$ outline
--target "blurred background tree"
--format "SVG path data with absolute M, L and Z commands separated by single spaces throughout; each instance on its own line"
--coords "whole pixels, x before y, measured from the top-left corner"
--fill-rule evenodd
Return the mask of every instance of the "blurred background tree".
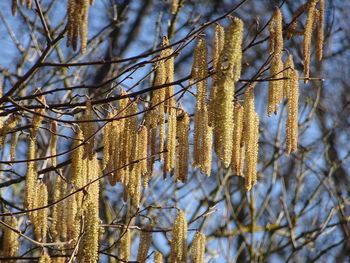
M 241 80 L 236 84 L 235 100 L 242 101 L 248 83 L 255 82 L 256 109 L 260 118 L 258 182 L 251 191 L 246 191 L 243 178 L 236 175 L 213 155 L 211 176 L 207 177 L 192 167 L 192 157 L 186 183 L 174 182 L 173 178 L 163 180 L 163 162 L 157 162 L 148 187 L 142 190 L 140 208 L 131 208 L 130 198 L 125 198 L 121 184 L 111 187 L 105 177 L 101 178 L 99 204 L 99 262 L 124 262 L 121 251 L 126 228 L 130 228 L 131 250 L 129 261 L 136 262 L 141 233 L 147 233 L 147 224 L 152 223 L 152 241 L 147 260 L 151 262 L 158 251 L 169 261 L 171 231 L 178 209 L 184 210 L 188 225 L 188 247 L 192 242 L 196 231 L 206 234 L 205 262 L 348 262 L 350 258 L 349 191 L 350 121 L 349 116 L 350 88 L 347 78 L 350 71 L 350 37 L 349 16 L 350 2 L 337 0 L 325 1 L 324 54 L 322 61 L 316 59 L 314 43 L 312 47 L 310 80 L 306 85 L 300 81 L 299 114 L 299 137 L 298 152 L 286 156 L 284 123 L 286 119 L 287 103 L 281 103 L 279 114 L 268 117 L 266 111 L 269 78 L 268 25 L 276 6 L 282 10 L 284 30 L 284 54 L 293 54 L 296 69 L 303 72 L 303 37 L 296 35 L 288 39 L 287 29 L 299 7 L 309 1 L 303 0 L 290 1 L 256 0 L 232 1 L 180 0 L 176 9 L 172 8 L 172 1 L 150 0 L 141 1 L 125 0 L 97 0 L 89 9 L 87 44 L 84 54 L 66 47 L 67 21 L 67 1 L 45 1 L 33 0 L 30 7 L 18 3 L 15 16 L 11 15 L 15 1 L 0 2 L 0 73 L 2 88 L 0 114 L 4 124 L 2 132 L 0 187 L 0 212 L 2 216 L 2 252 L 6 250 L 5 231 L 11 224 L 22 233 L 17 239 L 20 250 L 13 256 L 0 255 L 1 262 L 16 262 L 11 260 L 35 262 L 46 252 L 54 260 L 72 260 L 80 250 L 68 249 L 53 239 L 53 204 L 57 178 L 69 180 L 72 167 L 71 152 L 78 121 L 86 110 L 87 101 L 91 101 L 95 126 L 102 129 L 94 135 L 98 159 L 102 160 L 103 144 L 102 128 L 109 110 L 117 105 L 122 90 L 141 103 L 143 110 L 148 111 L 154 88 L 155 59 L 159 58 L 163 36 L 167 36 L 175 52 L 175 87 L 177 106 L 185 109 L 192 118 L 195 110 L 195 88 L 189 85 L 194 49 L 198 39 L 206 39 L 209 46 L 209 68 L 211 63 L 215 23 L 228 26 L 231 15 L 244 21 L 243 55 Z M 48 233 L 45 240 L 36 240 L 25 202 L 25 185 L 29 144 L 33 127 L 33 115 L 43 114 L 47 116 L 42 119 L 36 135 L 36 149 L 38 180 L 48 186 Z M 57 134 L 57 164 L 49 157 L 52 133 Z M 296 29 L 303 33 L 307 11 L 298 16 L 299 23 Z M 12 213 L 18 222 L 8 221 Z M 52 126 L 53 120 L 57 120 L 57 127 Z

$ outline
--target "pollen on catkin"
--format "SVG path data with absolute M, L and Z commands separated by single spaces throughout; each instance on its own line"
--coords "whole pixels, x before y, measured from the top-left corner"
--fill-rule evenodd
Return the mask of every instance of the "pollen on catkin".
M 84 149 L 83 145 L 81 145 L 84 140 L 83 131 L 79 128 L 78 127 L 78 131 L 74 139 L 73 146 L 74 150 L 72 154 L 72 158 L 71 177 L 72 183 L 78 188 L 82 187 L 85 184 L 86 180 L 85 175 L 83 172 L 83 163 Z
M 19 249 L 19 236 L 16 232 L 9 228 L 1 224 L 0 225 L 2 229 L 3 227 L 2 249 L 1 257 L 16 257 Z M 18 223 L 17 219 L 13 216 L 11 217 L 5 217 L 4 223 L 13 228 L 13 229 L 17 229 L 18 227 Z M 16 261 L 16 260 L 10 260 L 7 262 L 13 263 L 17 262 Z
M 187 262 L 187 223 L 184 212 L 181 210 L 179 210 L 172 229 L 172 234 L 171 247 L 169 259 L 169 262 L 172 263 Z
M 64 216 L 65 202 L 63 201 L 57 203 L 53 205 L 52 211 L 51 232 L 52 236 L 55 241 L 59 241 L 62 234 L 61 227 L 60 229 L 61 223 L 62 221 L 66 221 L 64 220 Z M 59 176 L 57 176 L 55 181 L 54 188 L 53 201 L 56 202 L 60 200 L 61 198 L 65 196 L 65 189 L 66 189 L 64 180 Z
M 26 182 L 25 195 L 26 205 L 28 209 L 32 209 L 36 195 L 37 183 L 37 175 L 35 167 L 35 162 L 31 161 L 27 163 Z M 30 160 L 35 158 L 36 144 L 36 140 L 33 138 L 29 138 L 29 146 L 28 150 L 27 159 Z
M 176 127 L 177 132 L 178 144 L 176 150 L 177 154 L 176 155 L 176 180 L 185 183 L 187 179 L 188 168 L 189 148 L 189 117 L 187 113 L 185 112 L 184 111 L 182 115 L 178 117 L 177 124 L 177 129 Z
M 194 237 L 190 250 L 191 258 L 191 262 L 196 263 L 204 263 L 204 256 L 205 252 L 206 238 L 204 234 L 197 232 Z
M 291 76 L 291 80 L 288 93 L 288 111 L 286 129 L 286 150 L 287 154 L 298 151 L 297 150 L 298 134 L 298 108 L 299 86 L 299 75 L 297 70 L 293 70 Z
M 282 18 L 282 14 L 279 8 L 276 8 L 273 14 L 270 24 L 270 52 L 272 55 L 270 66 L 271 81 L 269 81 L 268 107 L 268 117 L 274 112 L 276 115 L 278 111 L 278 104 L 282 102 L 283 96 L 283 80 L 279 80 L 283 75 L 282 51 L 283 49 L 283 33 L 282 29 L 283 27 Z
M 177 110 L 174 108 L 170 108 L 168 116 L 168 120 L 167 125 L 168 123 L 167 138 L 167 143 L 166 148 L 167 146 L 167 151 L 165 155 L 165 162 L 164 167 L 165 165 L 165 171 L 169 171 L 170 172 L 174 170 L 175 166 L 175 155 L 176 149 L 177 119 Z
M 48 208 L 45 208 L 38 210 L 34 219 L 34 225 L 35 233 L 37 240 L 42 241 L 46 240 L 47 228 L 47 222 L 49 209 Z M 42 207 L 47 206 L 48 202 L 48 193 L 46 185 L 43 183 L 41 183 L 38 188 L 38 193 L 37 200 L 36 205 L 37 203 L 37 207 Z
M 88 0 L 82 0 L 78 1 L 74 0 L 69 0 L 67 7 L 67 33 L 68 31 L 67 47 L 72 46 L 76 51 L 79 37 L 80 37 L 80 52 L 83 53 L 86 51 L 87 38 L 88 16 L 89 6 L 93 4 L 93 2 Z
M 49 255 L 47 253 L 43 253 L 45 254 L 41 255 L 41 257 L 40 257 L 38 262 L 41 263 L 51 263 L 51 259 Z
M 81 119 L 83 121 L 80 126 L 83 133 L 83 136 L 85 140 L 84 149 L 84 154 L 88 156 L 89 159 L 91 159 L 94 153 L 95 139 L 96 124 L 93 121 L 93 111 L 91 101 L 89 98 L 86 103 L 86 108 L 84 114 Z
M 252 86 L 247 88 L 245 94 L 244 105 L 243 120 L 244 118 L 243 128 L 245 136 L 244 135 L 245 153 L 246 159 L 245 182 L 245 186 L 247 190 L 250 190 L 256 181 L 256 175 L 257 163 L 258 151 L 259 119 L 257 113 L 255 112 L 254 97 L 254 90 Z
M 233 110 L 234 88 L 234 82 L 238 80 L 240 76 L 241 67 L 242 51 L 243 22 L 237 18 L 233 18 L 233 20 L 225 32 L 225 40 L 224 47 L 219 58 L 218 67 L 217 79 L 214 84 L 216 87 L 214 107 L 212 109 L 214 112 L 214 148 L 217 154 L 218 158 L 222 160 L 225 167 L 228 167 L 231 161 L 232 147 L 232 134 L 233 130 L 232 120 Z
M 304 35 L 303 50 L 304 70 L 304 82 L 306 83 L 308 82 L 310 67 L 311 46 L 311 42 L 312 36 L 313 26 L 315 18 L 314 16 L 315 14 L 315 7 L 318 0 L 311 0 L 307 15 L 307 19 L 306 19 Z
M 324 35 L 324 16 L 325 2 L 324 0 L 320 0 L 319 3 L 319 13 L 317 31 L 317 45 L 316 43 L 317 49 L 317 57 L 319 61 L 321 61 L 323 56 Z
M 150 225 L 147 225 L 144 229 L 144 231 L 141 231 L 140 237 L 140 241 L 138 250 L 137 259 L 138 262 L 142 263 L 146 262 L 146 259 L 148 255 L 148 252 L 152 242 L 152 231 L 153 227 L 151 223 Z
M 155 250 L 154 253 L 154 261 L 152 262 L 157 263 L 163 263 L 163 256 L 160 252 Z
M 243 171 L 244 149 L 243 128 L 243 113 L 244 111 L 243 106 L 241 106 L 237 101 L 234 106 L 233 123 L 233 135 L 232 156 L 231 165 L 232 169 L 236 174 L 237 175 L 241 176 L 243 175 Z
M 118 262 L 125 262 L 129 261 L 130 253 L 131 240 L 131 236 L 130 229 L 123 230 L 122 235 L 122 236 L 120 239 L 118 258 L 122 260 Z

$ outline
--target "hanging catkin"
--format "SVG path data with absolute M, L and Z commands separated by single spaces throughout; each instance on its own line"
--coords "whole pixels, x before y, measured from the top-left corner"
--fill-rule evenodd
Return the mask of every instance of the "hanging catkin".
M 141 263 L 145 263 L 148 255 L 148 252 L 152 242 L 152 232 L 153 226 L 150 224 L 151 225 L 147 225 L 141 233 L 140 236 L 140 240 L 137 257 L 137 261 Z
M 120 263 L 129 261 L 130 253 L 131 240 L 130 229 L 126 229 L 125 231 L 123 230 L 121 239 L 120 240 L 119 251 L 118 258 L 121 259 Z
M 86 49 L 87 39 L 88 16 L 89 6 L 89 0 L 78 0 L 80 1 L 73 0 L 69 0 L 67 7 L 67 18 L 68 16 L 67 29 L 68 37 L 67 42 L 67 46 L 72 46 L 74 50 L 76 50 L 79 36 L 80 38 L 80 53 L 84 53 Z M 91 0 L 90 5 L 93 4 Z
M 16 232 L 9 228 L 0 224 L 1 227 L 3 231 L 2 243 L 3 243 L 1 256 L 6 258 L 7 257 L 16 257 L 19 249 L 19 236 Z M 18 223 L 17 219 L 13 216 L 11 217 L 5 217 L 4 223 L 13 228 L 16 229 L 18 228 Z M 6 262 L 13 263 L 17 262 L 15 261 L 17 260 L 10 260 Z
M 325 4 L 324 0 L 320 0 L 319 3 L 319 14 L 317 32 L 317 57 L 319 61 L 321 61 L 323 56 L 323 52 L 324 36 L 324 12 Z
M 28 210 L 33 208 L 33 204 L 36 196 L 37 184 L 37 174 L 35 168 L 35 162 L 31 161 L 27 163 L 26 182 L 25 198 Z M 27 159 L 30 160 L 35 158 L 36 145 L 36 141 L 35 138 L 29 138 L 29 146 L 28 150 Z
M 57 134 L 56 136 L 57 130 L 57 123 L 55 120 L 52 124 L 51 128 L 51 132 L 50 149 L 50 155 L 56 157 L 52 157 L 51 159 L 52 165 L 53 166 L 55 167 L 57 164 L 57 160 L 56 156 L 55 155 L 57 154 Z
M 83 171 L 83 164 L 84 148 L 82 144 L 84 140 L 83 132 L 79 127 L 76 135 L 74 140 L 73 145 L 74 150 L 72 154 L 72 164 L 71 171 L 72 169 L 71 176 L 72 184 L 76 186 L 78 188 L 82 187 L 86 182 L 86 177 L 84 172 Z
M 112 126 L 113 121 L 110 121 L 106 123 L 104 127 L 103 142 L 103 152 L 102 169 L 105 169 L 108 163 L 111 158 L 112 151 L 110 151 L 111 149 L 111 141 L 116 138 L 112 136 L 113 131 Z M 109 119 L 113 118 L 113 114 L 110 114 L 106 117 Z
M 95 139 L 96 124 L 93 121 L 93 111 L 91 101 L 89 98 L 86 103 L 86 108 L 84 114 L 81 119 L 83 121 L 80 126 L 83 133 L 83 136 L 85 140 L 84 149 L 84 154 L 88 156 L 89 159 L 91 159 L 94 153 Z
M 169 261 L 170 263 L 174 263 L 187 262 L 187 222 L 183 211 L 179 210 L 172 229 L 171 251 L 170 252 Z
M 282 55 L 283 45 L 283 34 L 282 27 L 283 29 L 282 18 L 282 14 L 279 8 L 276 8 L 273 14 L 272 19 L 270 23 L 270 52 L 272 55 L 270 66 L 270 70 L 271 80 L 269 83 L 268 108 L 268 117 L 274 112 L 276 115 L 278 111 L 278 104 L 282 102 L 283 96 L 283 80 L 276 80 L 283 76 L 282 70 L 283 71 Z
M 167 152 L 165 156 L 165 162 L 164 167 L 165 165 L 165 171 L 169 171 L 170 172 L 174 170 L 175 166 L 175 156 L 176 148 L 177 120 L 177 110 L 174 108 L 170 108 L 169 111 L 167 125 L 168 123 L 167 140 Z
M 47 228 L 48 208 L 39 209 L 36 213 L 33 221 L 34 225 L 35 233 L 37 240 L 42 241 L 46 240 Z M 48 194 L 46 185 L 43 183 L 41 183 L 38 188 L 38 194 L 37 198 L 36 207 L 34 208 L 47 206 L 48 202 Z
M 189 146 L 189 117 L 187 113 L 183 111 L 183 115 L 179 116 L 177 122 L 177 132 L 178 144 L 176 150 L 177 153 L 176 158 L 176 180 L 185 183 L 187 179 L 188 168 Z
M 243 123 L 245 151 L 246 160 L 245 183 L 246 189 L 250 190 L 256 181 L 257 158 L 258 156 L 258 137 L 259 119 L 257 113 L 255 112 L 254 97 L 254 90 L 252 86 L 247 88 L 245 93 L 244 106 L 244 111 L 243 115 L 244 123 Z
M 288 111 L 286 129 L 286 150 L 287 154 L 297 151 L 298 131 L 298 108 L 299 86 L 299 75 L 297 70 L 293 69 L 290 76 L 290 80 L 289 89 L 287 94 L 288 104 Z
M 61 228 L 61 224 L 62 222 L 65 226 L 65 218 L 64 213 L 66 202 L 65 204 L 64 200 L 53 205 L 52 211 L 51 232 L 52 236 L 55 241 L 59 241 L 60 237 L 64 237 L 63 233 L 64 233 Z M 54 190 L 53 201 L 56 202 L 60 200 L 65 196 L 66 192 L 66 184 L 64 180 L 59 176 L 56 177 L 56 178 Z
M 197 232 L 195 235 L 194 239 L 193 239 L 190 251 L 191 257 L 191 262 L 194 263 L 204 263 L 204 256 L 205 252 L 206 238 L 204 234 Z
M 225 32 L 223 27 L 221 25 L 217 24 L 215 28 L 213 55 L 213 69 L 214 73 L 212 77 L 215 82 L 218 78 L 218 66 L 220 55 L 223 49 L 224 45 Z M 213 85 L 211 89 L 209 103 L 209 125 L 213 127 L 214 125 L 215 100 L 217 90 L 217 86 Z
M 233 137 L 232 156 L 231 165 L 232 169 L 237 175 L 242 176 L 243 174 L 244 152 L 243 128 L 243 112 L 244 110 L 242 106 L 237 102 L 236 102 L 234 106 L 233 123 L 234 127 L 233 128 Z
M 307 15 L 307 18 L 305 26 L 304 37 L 303 50 L 304 70 L 304 82 L 306 83 L 308 82 L 310 67 L 311 46 L 311 42 L 312 36 L 313 26 L 315 18 L 315 7 L 318 0 L 311 0 L 310 3 Z
M 234 87 L 234 82 L 238 80 L 240 76 L 241 67 L 243 23 L 239 18 L 233 18 L 233 20 L 225 32 L 225 41 L 223 49 L 219 59 L 218 66 L 217 80 L 214 84 L 216 87 L 214 107 L 211 109 L 214 109 L 214 145 L 217 155 L 223 162 L 225 167 L 229 166 L 231 160 L 232 148 L 232 121 L 233 109 Z

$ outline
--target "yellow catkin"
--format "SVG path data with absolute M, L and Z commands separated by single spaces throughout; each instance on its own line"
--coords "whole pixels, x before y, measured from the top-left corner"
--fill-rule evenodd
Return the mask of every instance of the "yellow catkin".
M 214 107 L 214 147 L 218 157 L 222 160 L 225 167 L 229 166 L 231 160 L 232 146 L 232 134 L 233 130 L 232 123 L 233 108 L 234 88 L 234 82 L 238 80 L 240 76 L 241 67 L 242 49 L 243 22 L 237 18 L 233 18 L 233 20 L 225 32 L 225 40 L 224 47 L 220 56 L 218 64 L 218 73 L 217 80 L 214 84 L 217 90 L 214 98 L 215 100 Z
M 147 255 L 152 242 L 152 230 L 153 226 L 150 224 L 145 227 L 144 231 L 142 231 L 140 236 L 140 240 L 137 257 L 137 261 L 141 263 L 147 262 L 146 261 Z
M 86 49 L 87 40 L 88 20 L 89 5 L 93 4 L 93 2 L 88 0 L 78 0 L 80 1 L 73 0 L 69 0 L 67 6 L 67 33 L 68 37 L 67 42 L 67 46 L 72 46 L 75 51 L 77 47 L 78 38 L 80 37 L 80 53 L 84 53 Z
M 62 219 L 62 203 L 64 206 L 64 202 L 60 202 L 58 203 L 53 205 L 52 211 L 51 232 L 52 236 L 54 240 L 58 241 L 60 236 L 61 231 L 60 226 L 60 222 Z M 53 201 L 55 202 L 61 199 L 64 195 L 64 190 L 63 192 L 65 182 L 64 182 L 60 176 L 57 176 L 56 178 L 53 197 Z
M 286 150 L 287 154 L 298 151 L 297 150 L 298 134 L 298 108 L 299 86 L 299 75 L 297 70 L 293 70 L 292 72 L 291 79 L 291 83 L 289 87 L 288 95 L 287 100 L 288 98 L 288 111 L 286 129 Z
M 269 83 L 268 108 L 268 117 L 273 113 L 277 114 L 278 110 L 278 104 L 282 102 L 283 96 L 283 80 L 275 80 L 283 77 L 283 72 L 282 54 L 283 46 L 283 34 L 282 27 L 283 29 L 282 18 L 282 14 L 279 8 L 276 8 L 273 14 L 272 19 L 270 23 L 270 52 L 272 55 L 272 59 L 270 65 L 270 70 L 271 80 Z
M 55 120 L 52 124 L 51 131 L 52 131 L 50 145 L 50 155 L 53 156 L 57 154 L 57 134 L 56 136 L 57 130 L 57 123 Z M 51 159 L 53 167 L 57 165 L 57 159 L 56 157 L 52 157 Z
M 173 83 L 174 81 L 174 58 L 173 54 L 174 52 L 172 48 L 167 48 L 164 55 L 166 58 L 165 62 L 166 78 L 166 83 Z M 174 85 L 169 85 L 169 86 L 165 88 L 165 100 L 166 98 L 165 107 L 165 112 L 167 113 L 169 112 L 169 108 L 174 107 L 175 107 L 174 88 Z M 167 45 L 170 43 L 166 43 Z
M 16 133 L 12 133 L 11 135 L 10 148 L 10 157 L 11 161 L 14 161 L 16 157 L 16 153 L 17 139 Z
M 290 89 L 290 87 L 292 83 L 292 76 L 294 68 L 293 56 L 290 54 L 287 59 L 284 65 L 284 70 L 283 75 L 284 79 L 283 84 L 283 96 L 286 98 L 288 98 L 288 93 Z
M 244 123 L 243 123 L 245 151 L 246 160 L 245 183 L 246 189 L 250 190 L 256 181 L 257 158 L 258 154 L 258 134 L 259 120 L 257 115 L 255 111 L 254 98 L 254 91 L 253 87 L 248 87 L 245 94 L 244 105 L 244 111 L 243 115 Z
M 49 255 L 46 253 L 44 253 L 39 259 L 39 263 L 51 263 L 51 259 Z
M 200 158 L 200 169 L 201 173 L 206 174 L 206 176 L 210 176 L 212 164 L 212 155 L 213 135 L 213 127 L 210 127 L 208 123 L 209 119 L 208 113 L 206 107 L 202 110 L 204 111 L 203 116 L 203 124 L 202 126 L 204 131 L 201 151 Z
M 162 254 L 158 251 L 154 251 L 154 261 L 152 262 L 157 263 L 163 263 L 163 258 Z
M 189 118 L 188 114 L 184 112 L 183 116 L 178 117 L 177 126 L 177 132 L 178 144 L 176 150 L 177 154 L 176 159 L 177 168 L 176 166 L 176 180 L 185 183 L 187 179 L 188 168 L 189 146 Z
M 126 229 L 126 230 L 122 232 L 122 236 L 123 235 L 120 240 L 119 251 L 118 258 L 121 259 L 120 263 L 129 261 L 130 253 L 131 240 L 131 236 L 130 229 Z
M 34 222 L 35 224 L 35 232 L 36 238 L 40 241 L 44 241 L 46 238 L 47 230 L 47 226 L 48 212 L 49 212 L 48 208 L 44 208 L 37 211 Z M 47 205 L 48 203 L 48 194 L 46 185 L 43 183 L 41 183 L 38 188 L 38 195 L 36 205 L 37 203 L 37 207 L 42 207 Z
M 73 150 L 72 157 L 71 178 L 73 185 L 74 185 L 78 188 L 82 187 L 85 183 L 85 180 L 83 170 L 83 161 L 84 149 L 82 145 L 81 144 L 84 140 L 84 138 L 83 133 L 81 129 L 79 129 L 75 137 L 73 144 L 74 152 Z
M 213 69 L 214 73 L 212 77 L 214 81 L 218 79 L 218 66 L 220 55 L 223 49 L 224 45 L 225 33 L 224 29 L 221 25 L 217 24 L 215 28 L 214 38 L 213 59 Z M 212 126 L 214 125 L 215 99 L 217 90 L 217 88 L 214 84 L 211 89 L 209 103 L 209 125 Z
M 317 57 L 319 61 L 321 61 L 323 56 L 324 35 L 324 16 L 325 2 L 324 0 L 320 0 L 319 3 L 319 15 L 318 19 L 317 36 Z
M 96 154 L 94 154 L 91 160 L 88 160 L 86 164 L 89 169 L 87 179 L 89 183 L 92 182 L 87 188 L 87 196 L 85 200 L 84 209 L 84 213 L 83 211 L 85 221 L 84 224 L 85 229 L 84 234 L 81 241 L 82 243 L 80 247 L 79 258 L 79 262 L 94 263 L 98 262 L 98 252 L 99 230 L 99 181 L 96 181 L 100 174 L 100 169 Z
M 172 15 L 176 14 L 176 13 L 178 9 L 179 4 L 179 0 L 172 0 L 171 7 L 171 14 L 174 14 Z
M 205 246 L 206 242 L 206 238 L 204 234 L 200 233 L 197 232 L 195 235 L 194 239 L 193 239 L 190 251 L 191 257 L 191 262 L 196 263 L 204 263 Z
M 12 114 L 4 123 L 1 117 L 0 126 L 0 146 L 4 146 L 3 145 L 6 140 L 6 135 L 11 132 L 15 129 L 20 120 L 19 116 Z
M 167 171 L 171 172 L 175 167 L 175 162 L 176 142 L 176 138 L 177 130 L 176 132 L 177 124 L 177 112 L 175 108 L 170 108 L 168 116 L 168 120 L 167 143 L 167 152 L 165 156 L 165 162 L 164 167 L 165 165 L 165 171 Z
M 74 241 L 70 244 L 67 244 L 67 249 L 72 248 L 74 248 L 75 242 L 77 241 L 76 238 L 76 220 L 77 222 L 76 216 L 78 208 L 77 206 L 77 202 L 75 196 L 73 195 L 67 199 L 67 204 L 66 223 L 66 239 L 68 240 L 72 240 Z M 70 194 L 72 191 L 71 189 L 71 191 Z
M 315 16 L 314 18 L 315 12 L 316 4 L 318 0 L 311 0 L 307 15 L 307 18 L 305 26 L 304 37 L 303 50 L 304 70 L 304 82 L 306 83 L 308 82 L 310 67 L 311 46 L 311 42 L 312 36 L 313 27 Z
M 5 226 L 1 225 L 3 229 L 3 237 L 2 241 L 3 243 L 1 256 L 4 257 L 16 257 L 19 249 L 19 237 L 17 233 L 11 229 Z M 13 228 L 13 229 L 17 229 L 18 227 L 18 222 L 16 218 L 14 217 L 5 217 L 4 223 Z M 15 260 L 10 260 L 6 262 L 14 263 L 17 261 Z
M 103 152 L 102 169 L 105 169 L 111 157 L 109 156 L 113 153 L 110 151 L 111 147 L 110 144 L 112 143 L 111 141 L 116 138 L 111 136 L 113 131 L 112 128 L 112 120 L 111 122 L 107 122 L 104 127 L 103 142 Z M 113 118 L 113 114 L 109 114 L 107 118 L 109 119 Z
M 187 262 L 187 222 L 183 211 L 179 210 L 172 229 L 171 251 L 170 252 L 169 261 L 170 263 L 174 263 Z
M 242 106 L 237 102 L 234 107 L 233 125 L 234 125 L 233 137 L 232 156 L 231 165 L 232 169 L 237 175 L 242 176 L 243 174 L 243 170 L 242 159 L 244 159 L 244 149 L 242 150 L 244 147 L 243 132 L 243 110 L 244 112 L 243 106 Z M 243 156 L 242 154 L 243 151 Z
M 111 185 L 115 185 L 117 181 L 121 181 L 122 175 L 122 170 L 118 168 L 122 167 L 121 154 L 122 156 L 123 149 L 121 145 L 124 141 L 124 136 L 122 132 L 123 132 L 124 127 L 125 119 L 121 120 L 114 121 L 110 124 L 111 126 L 109 132 L 110 134 L 108 135 L 109 139 L 109 149 L 108 151 L 110 155 L 108 165 L 108 171 L 112 173 L 109 176 L 109 181 Z
M 29 162 L 28 162 L 27 166 L 26 179 L 26 183 L 25 198 L 27 206 L 28 209 L 32 209 L 33 207 L 34 200 L 36 195 L 37 181 L 37 174 L 35 168 L 35 164 L 33 161 Z M 34 159 L 35 157 L 36 145 L 35 147 L 36 141 L 36 140 L 32 138 L 30 138 L 28 151 L 27 158 L 28 159 Z

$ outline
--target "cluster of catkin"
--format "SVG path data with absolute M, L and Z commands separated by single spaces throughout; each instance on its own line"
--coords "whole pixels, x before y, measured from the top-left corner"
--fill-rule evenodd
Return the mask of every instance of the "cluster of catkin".
M 78 44 L 78 40 L 80 37 L 80 52 L 83 53 L 85 52 L 87 43 L 88 27 L 88 19 L 89 5 L 93 5 L 93 0 L 69 0 L 67 7 L 67 36 L 68 34 L 67 42 L 67 46 L 72 46 L 75 51 Z
M 5 221 L 0 224 L 3 231 L 2 240 L 2 249 L 0 253 L 1 258 L 2 257 L 16 257 L 18 253 L 19 249 L 19 237 L 17 233 L 13 230 L 17 230 L 18 226 L 18 222 L 16 218 L 13 216 L 11 217 L 5 217 Z M 7 262 L 13 263 L 17 260 L 10 260 Z

